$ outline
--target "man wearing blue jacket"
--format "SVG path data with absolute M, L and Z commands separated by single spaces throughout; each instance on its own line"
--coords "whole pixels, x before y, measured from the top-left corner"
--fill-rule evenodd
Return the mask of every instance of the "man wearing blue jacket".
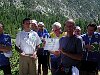
M 87 29 L 87 33 L 82 35 L 84 45 L 83 60 L 84 60 L 88 61 L 85 63 L 88 63 L 84 65 L 83 63 L 83 66 L 82 71 L 84 71 L 84 75 L 96 75 L 94 74 L 98 72 L 97 71 L 99 68 L 99 64 L 100 60 L 99 62 L 100 52 L 99 54 L 100 50 L 99 48 L 100 42 L 100 34 L 98 32 L 94 32 L 97 30 L 97 27 L 95 23 L 90 23 L 89 25 L 88 23 Z M 92 65 L 94 66 L 91 66 Z
M 37 32 L 39 36 L 40 37 L 42 42 L 41 47 L 42 48 L 39 48 L 37 53 L 38 57 L 38 75 L 41 74 L 41 64 L 42 66 L 43 75 L 47 75 L 48 73 L 49 59 L 49 54 L 48 50 L 44 50 L 43 45 L 45 41 L 45 38 L 49 38 L 50 35 L 49 34 L 47 30 L 44 26 L 44 23 L 43 22 L 39 22 L 38 25 L 38 32 Z
M 11 41 L 11 37 L 7 34 L 5 34 L 3 33 L 4 29 L 4 27 L 2 23 L 0 23 L 0 69 L 3 70 L 4 74 L 5 75 L 12 75 L 11 72 L 11 71 L 10 63 L 9 58 L 4 54 L 10 51 L 12 47 Z

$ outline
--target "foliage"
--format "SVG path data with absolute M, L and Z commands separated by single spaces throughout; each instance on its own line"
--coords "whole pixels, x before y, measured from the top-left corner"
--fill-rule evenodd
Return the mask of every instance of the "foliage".
M 43 14 L 43 13 L 38 11 L 38 12 L 26 9 L 18 9 L 11 3 L 12 4 L 8 4 L 4 2 L 3 6 L 0 6 L 0 19 L 4 24 L 5 29 L 5 33 L 7 33 L 11 35 L 12 37 L 12 39 L 15 38 L 13 39 L 15 39 L 17 33 L 19 28 L 21 28 L 22 20 L 27 17 L 29 17 L 33 19 L 36 19 L 39 23 L 39 21 L 43 21 L 45 25 L 45 26 L 48 30 L 50 33 L 52 25 L 52 24 L 57 21 L 61 23 L 63 28 L 61 29 L 64 29 L 64 23 L 67 18 L 60 13 L 52 14 L 53 13 Z M 13 47 L 12 52 L 13 50 L 13 55 L 10 59 L 11 63 L 12 73 L 14 75 L 18 75 L 19 61 L 19 56 L 17 52 L 16 52 L 14 47 L 15 41 L 15 40 L 13 40 L 12 40 L 12 44 L 13 42 Z M 86 33 L 86 25 L 91 21 L 89 20 L 84 19 L 80 18 L 77 18 L 79 19 L 75 19 L 76 25 L 79 25 L 82 29 L 83 34 L 85 31 Z M 100 18 L 92 20 L 97 23 L 97 26 L 100 22 Z M 22 4 L 26 5 L 27 1 L 26 1 Z M 30 5 L 28 4 L 27 4 L 26 8 Z M 59 12 L 58 8 L 57 7 L 57 12 Z M 98 16 L 100 17 L 99 14 Z M 1 71 L 0 73 L 1 75 Z
M 10 59 L 11 67 L 12 75 L 19 75 L 19 55 L 15 49 L 15 39 L 12 39 L 12 46 L 13 44 L 12 49 L 13 54 L 12 57 Z
M 11 58 L 10 56 L 11 69 L 12 73 L 12 75 L 19 75 L 19 56 L 17 52 L 14 47 L 15 43 L 15 39 L 12 39 L 12 50 L 13 54 Z M 0 75 L 3 75 L 3 71 L 0 70 Z
M 39 21 L 43 21 L 45 25 L 45 26 L 48 30 L 50 33 L 52 25 L 55 21 L 56 21 L 60 22 L 62 25 L 62 29 L 64 29 L 64 23 L 67 18 L 68 20 L 68 18 L 64 16 L 60 13 L 52 14 L 53 13 L 43 14 L 42 12 L 38 11 L 38 12 L 27 9 L 23 9 L 19 8 L 19 9 L 15 7 L 15 5 L 11 2 L 10 4 L 5 2 L 4 2 L 3 6 L 0 7 L 0 16 L 1 14 L 0 19 L 4 24 L 5 28 L 5 33 L 9 33 L 12 37 L 13 38 L 15 38 L 17 33 L 19 29 L 20 27 L 21 29 L 22 21 L 23 19 L 27 17 L 30 17 L 32 19 L 36 19 L 39 23 Z M 79 25 L 82 29 L 83 34 L 85 31 L 86 33 L 86 25 L 91 21 L 93 21 L 97 23 L 98 25 L 100 22 L 100 18 L 99 18 L 100 16 L 98 15 L 98 19 L 91 20 L 87 20 L 82 18 L 79 18 L 75 19 L 77 25 Z M 23 3 L 25 4 L 28 2 L 26 1 Z
M 66 18 L 63 16 L 59 14 L 57 15 L 50 14 L 48 17 L 47 15 L 40 13 L 42 12 L 37 12 L 33 11 L 35 12 L 27 10 L 23 10 L 15 9 L 15 7 L 13 6 L 9 6 L 5 5 L 7 6 L 0 7 L 0 15 L 3 15 L 1 16 L 0 17 L 0 19 L 4 24 L 5 29 L 5 33 L 9 33 L 12 37 L 13 38 L 15 38 L 19 28 L 21 27 L 22 21 L 24 18 L 29 17 L 33 19 L 36 19 L 39 23 L 39 21 L 43 21 L 45 25 L 49 32 L 50 30 L 51 32 L 51 25 L 56 21 L 61 22 L 63 26 L 63 22 Z

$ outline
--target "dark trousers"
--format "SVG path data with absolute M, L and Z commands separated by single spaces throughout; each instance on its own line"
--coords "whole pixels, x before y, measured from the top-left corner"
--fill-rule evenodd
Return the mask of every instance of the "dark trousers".
M 49 54 L 48 50 L 44 50 L 43 48 L 39 48 L 37 51 L 38 61 L 38 75 L 41 74 L 41 65 L 42 67 L 43 75 L 47 75 L 48 73 L 49 61 L 49 59 L 50 55 L 49 57 L 50 53 Z
M 61 63 L 58 68 L 55 72 L 55 73 L 51 75 L 72 75 L 72 67 L 67 67 L 67 68 L 62 65 L 64 64 Z
M 98 70 L 97 66 L 98 68 L 98 63 L 93 61 L 88 61 L 85 60 L 81 61 L 81 64 L 79 68 L 80 75 L 98 75 Z
M 10 63 L 9 65 L 1 66 L 0 67 L 1 71 L 2 69 L 4 73 L 4 75 L 13 75 L 11 74 L 11 70 Z
M 80 71 L 80 75 L 98 75 L 98 72 L 94 71 L 94 72 L 82 71 Z
M 38 74 L 41 74 L 41 65 L 42 67 L 43 75 L 47 75 L 48 73 L 49 60 L 49 56 L 47 55 L 38 55 Z

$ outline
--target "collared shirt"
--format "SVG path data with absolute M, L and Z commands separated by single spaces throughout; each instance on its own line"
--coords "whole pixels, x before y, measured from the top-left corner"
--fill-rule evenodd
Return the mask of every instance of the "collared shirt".
M 0 44 L 4 46 L 12 46 L 11 41 L 11 37 L 7 34 L 0 34 Z M 7 65 L 10 63 L 9 60 L 9 58 L 5 57 L 5 56 L 1 50 L 0 55 L 0 66 Z
M 30 32 L 25 32 L 24 30 L 20 32 L 19 32 L 16 38 L 16 46 L 20 48 L 21 50 L 27 54 L 33 54 L 36 49 L 36 46 L 40 44 L 41 42 L 41 41 L 37 33 L 31 30 Z
M 100 34 L 97 32 L 93 32 L 95 33 L 91 36 L 88 36 L 88 34 L 84 34 L 83 33 L 82 38 L 85 43 L 84 42 L 85 45 L 90 44 L 90 45 L 94 43 L 95 42 L 97 42 L 99 45 L 100 39 Z

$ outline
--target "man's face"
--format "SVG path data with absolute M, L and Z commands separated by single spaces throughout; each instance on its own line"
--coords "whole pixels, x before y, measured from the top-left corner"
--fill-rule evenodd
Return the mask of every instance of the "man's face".
M 39 30 L 43 30 L 44 29 L 44 25 L 39 24 L 38 26 Z
M 74 32 L 75 34 L 76 35 L 81 35 L 81 30 L 77 29 L 76 28 Z
M 92 27 L 88 26 L 87 31 L 89 36 L 93 35 L 94 31 L 95 33 L 94 27 Z
M 75 29 L 74 23 L 70 22 L 66 22 L 65 27 L 66 32 L 69 33 L 73 33 Z
M 26 30 L 30 29 L 30 21 L 28 20 L 26 20 L 23 25 L 23 28 Z
M 31 23 L 31 28 L 34 29 L 36 28 L 37 30 L 38 27 L 35 23 Z
M 53 32 L 57 34 L 59 34 L 61 30 L 61 28 L 57 26 L 53 26 Z

